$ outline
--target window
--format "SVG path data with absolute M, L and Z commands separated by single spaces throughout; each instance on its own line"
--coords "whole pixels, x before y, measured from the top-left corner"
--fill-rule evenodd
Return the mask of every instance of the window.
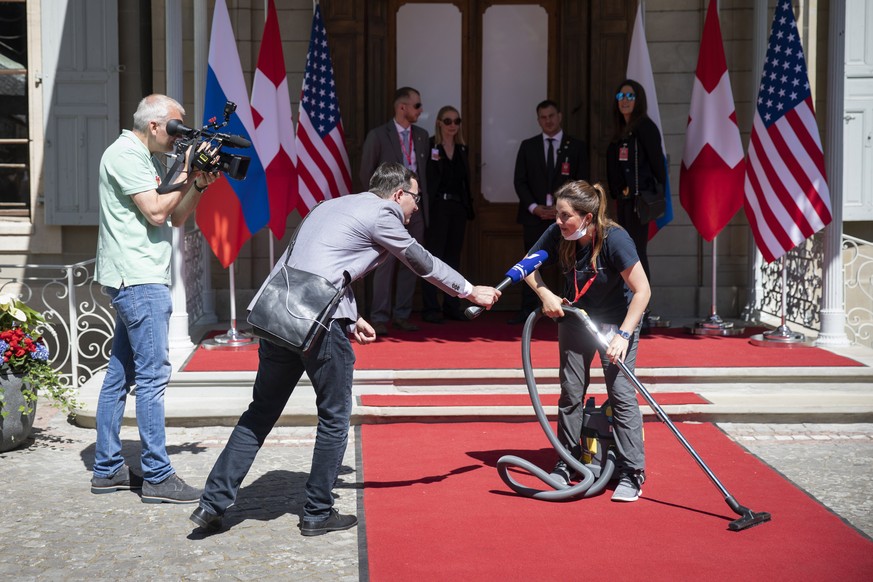
M 0 216 L 17 216 L 26 217 L 30 216 L 29 153 L 29 129 L 27 83 L 27 36 L 26 1 L 0 1 Z

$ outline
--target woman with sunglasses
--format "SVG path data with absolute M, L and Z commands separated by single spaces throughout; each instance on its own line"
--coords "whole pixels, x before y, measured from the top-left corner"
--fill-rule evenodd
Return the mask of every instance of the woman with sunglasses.
M 635 367 L 640 323 L 651 294 L 648 280 L 639 259 L 633 242 L 626 231 L 606 216 L 607 197 L 603 186 L 580 180 L 566 183 L 555 192 L 557 218 L 529 252 L 546 250 L 550 263 L 557 263 L 565 279 L 563 293 L 559 296 L 547 287 L 539 270 L 524 279 L 541 301 L 543 314 L 558 320 L 560 398 L 558 402 L 558 439 L 574 457 L 579 458 L 585 396 L 590 380 L 590 369 L 598 350 L 598 344 L 579 319 L 570 317 L 560 320 L 564 315 L 563 306 L 573 305 L 587 312 L 609 342 L 608 349 L 599 352 L 606 388 L 613 411 L 613 428 L 618 450 L 620 479 L 612 497 L 613 501 L 633 502 L 639 498 L 644 477 L 645 461 L 641 415 L 633 384 L 621 373 L 614 361 L 621 360 L 632 372 Z M 573 476 L 567 464 L 560 457 L 551 474 L 553 478 L 568 484 Z
M 427 250 L 455 269 L 459 268 L 467 221 L 474 218 L 469 182 L 468 155 L 461 126 L 461 118 L 457 109 L 451 106 L 443 106 L 436 116 L 434 136 L 430 138 L 430 153 L 427 164 L 427 194 L 430 198 L 430 219 L 425 237 Z M 442 323 L 444 318 L 465 321 L 459 299 L 440 292 L 432 285 L 424 282 L 422 320 L 432 323 Z M 443 304 L 440 308 L 438 295 L 443 295 Z
M 652 279 L 647 254 L 649 225 L 641 223 L 634 207 L 635 194 L 643 190 L 653 190 L 655 180 L 663 186 L 666 182 L 666 167 L 661 145 L 661 135 L 656 125 L 647 115 L 647 102 L 644 88 L 634 80 L 626 79 L 620 84 L 615 94 L 613 113 L 615 124 L 614 138 L 607 151 L 607 163 L 609 190 L 612 198 L 617 200 L 617 222 L 628 231 L 635 243 L 639 257 L 648 278 Z

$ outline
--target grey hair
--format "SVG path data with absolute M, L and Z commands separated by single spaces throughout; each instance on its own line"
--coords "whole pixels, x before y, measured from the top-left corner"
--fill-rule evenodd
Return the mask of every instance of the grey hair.
M 411 188 L 413 179 L 417 179 L 415 173 L 405 167 L 401 164 L 393 162 L 386 162 L 379 165 L 372 176 L 369 182 L 369 191 L 374 193 L 384 199 L 388 198 L 399 189 L 408 190 Z
M 162 124 L 170 119 L 171 109 L 177 109 L 180 115 L 184 117 L 185 111 L 183 107 L 174 99 L 165 95 L 157 94 L 153 94 L 147 96 L 141 100 L 133 117 L 133 128 L 135 131 L 144 132 L 148 130 L 148 124 L 152 121 Z

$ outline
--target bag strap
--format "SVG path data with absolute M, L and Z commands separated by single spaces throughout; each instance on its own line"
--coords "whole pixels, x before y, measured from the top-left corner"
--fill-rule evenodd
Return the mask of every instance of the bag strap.
M 297 236 L 301 229 L 303 224 L 316 208 L 325 201 L 321 200 L 314 206 L 310 210 L 295 230 L 289 243 L 285 256 L 284 265 L 287 267 L 292 252 L 295 245 Z M 343 271 L 343 285 L 339 288 L 340 295 L 351 282 L 351 276 L 347 271 Z
M 634 139 L 635 145 L 634 153 L 635 181 L 635 191 L 634 195 L 639 197 L 639 173 L 638 160 L 639 140 L 634 135 Z

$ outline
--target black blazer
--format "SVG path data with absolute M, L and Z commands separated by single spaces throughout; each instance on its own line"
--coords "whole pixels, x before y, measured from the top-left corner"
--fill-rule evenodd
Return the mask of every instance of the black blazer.
M 631 196 L 639 190 L 653 190 L 653 180 L 657 180 L 662 185 L 666 183 L 666 168 L 664 156 L 661 147 L 661 136 L 655 123 L 649 117 L 643 117 L 629 135 L 611 142 L 607 150 L 607 171 L 610 196 L 614 199 L 624 200 L 622 193 L 626 186 Z M 618 159 L 621 147 L 628 147 L 628 158 L 625 162 Z
M 432 198 L 430 205 L 432 210 L 439 205 L 439 201 L 432 199 L 440 195 L 440 185 L 444 175 L 451 171 L 453 161 L 448 159 L 442 145 L 436 146 L 435 139 L 432 135 L 429 142 L 431 154 L 427 163 L 427 178 L 428 182 L 427 189 L 428 196 Z M 467 213 L 468 219 L 472 220 L 474 216 L 469 178 L 469 164 L 468 149 L 466 145 L 455 144 L 454 155 L 458 157 L 458 162 L 463 171 L 463 175 L 459 180 L 460 191 L 450 193 L 460 196 Z M 435 148 L 439 153 L 439 159 L 434 161 L 432 153 Z
M 546 204 L 546 194 L 552 194 L 566 182 L 583 179 L 587 180 L 589 176 L 589 153 L 587 144 L 583 141 L 570 136 L 565 132 L 555 155 L 555 168 L 551 176 L 547 176 L 545 153 L 542 133 L 521 142 L 515 166 L 514 185 L 519 201 L 517 219 L 518 224 L 534 226 L 541 224 L 542 220 L 529 212 L 528 208 L 534 203 L 542 205 Z M 568 174 L 562 173 L 564 163 L 569 164 Z
M 363 144 L 359 176 L 364 188 L 368 186 L 370 178 L 377 167 L 384 162 L 394 162 L 403 164 L 404 156 L 396 126 L 393 120 L 369 131 Z M 428 131 L 416 125 L 411 125 L 413 142 L 415 151 L 418 182 L 421 195 L 421 211 L 426 225 L 429 220 L 429 213 L 427 191 L 427 163 L 430 153 Z

